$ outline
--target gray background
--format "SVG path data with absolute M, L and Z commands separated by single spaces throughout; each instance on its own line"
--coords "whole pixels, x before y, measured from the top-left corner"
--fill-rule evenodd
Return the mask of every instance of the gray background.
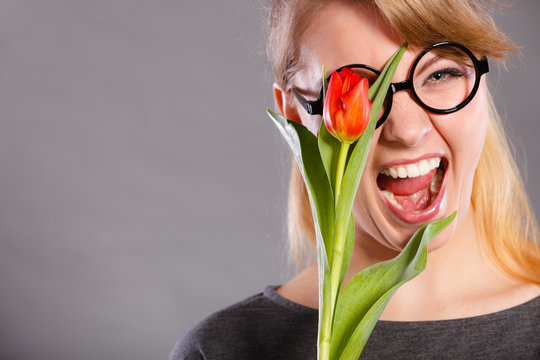
M 292 272 L 285 260 L 285 197 L 288 151 L 263 109 L 273 106 L 270 75 L 265 62 L 262 1 L 83 0 L 0 0 L 0 359 L 165 359 L 176 340 L 194 321 L 221 307 L 260 291 L 265 285 L 283 282 Z M 507 119 L 521 165 L 527 161 L 529 189 L 538 214 L 540 192 L 531 186 L 540 173 L 539 149 L 538 94 L 540 51 L 540 2 L 534 0 L 515 2 L 515 9 L 500 19 L 502 26 L 523 49 L 522 56 L 511 57 L 508 74 L 494 66 L 490 77 L 500 109 Z

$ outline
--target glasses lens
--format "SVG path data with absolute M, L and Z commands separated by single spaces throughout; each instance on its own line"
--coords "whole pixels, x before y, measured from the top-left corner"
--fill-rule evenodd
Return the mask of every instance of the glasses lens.
M 424 54 L 417 65 L 414 70 L 413 79 L 414 90 L 421 101 L 426 105 L 434 109 L 441 110 L 449 110 L 458 106 L 466 100 L 472 92 L 476 81 L 476 72 L 473 61 L 469 55 L 457 47 L 449 45 L 443 45 L 435 48 Z

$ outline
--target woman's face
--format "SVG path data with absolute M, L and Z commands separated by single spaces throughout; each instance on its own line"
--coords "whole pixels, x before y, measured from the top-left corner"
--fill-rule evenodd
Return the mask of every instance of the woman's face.
M 482 148 L 488 120 L 488 108 L 484 79 L 473 101 L 462 109 L 452 114 L 438 115 L 428 112 L 416 103 L 408 91 L 397 92 L 394 96 L 391 111 L 383 126 L 376 130 L 357 195 L 353 212 L 356 224 L 357 239 L 373 239 L 391 250 L 401 250 L 419 226 L 445 217 L 458 209 L 458 216 L 450 228 L 430 244 L 430 249 L 438 248 L 446 242 L 466 217 L 472 216 L 470 200 L 474 173 Z M 332 2 L 312 22 L 300 40 L 300 60 L 299 69 L 293 80 L 295 86 L 310 99 L 315 99 L 320 89 L 322 70 L 323 64 L 328 72 L 347 64 L 357 63 L 368 64 L 380 70 L 402 43 L 382 17 L 370 6 Z M 399 82 L 408 78 L 413 61 L 421 50 L 409 47 L 398 66 L 392 82 Z M 320 117 L 310 116 L 292 99 L 301 120 L 311 131 L 316 132 L 321 121 Z M 408 174 L 402 181 L 386 175 L 394 171 Z M 417 171 L 425 172 L 426 165 L 430 171 L 425 175 L 419 176 Z

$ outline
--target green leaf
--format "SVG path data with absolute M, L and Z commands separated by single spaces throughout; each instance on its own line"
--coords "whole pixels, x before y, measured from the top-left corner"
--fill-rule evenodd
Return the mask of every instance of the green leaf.
M 393 75 L 398 64 L 400 59 L 408 46 L 406 41 L 402 46 L 389 60 L 380 75 L 374 83 L 370 86 L 369 91 L 369 98 L 372 102 L 375 95 L 379 92 L 382 87 L 388 88 L 388 85 L 391 81 Z M 388 77 L 387 75 L 388 71 L 392 73 L 392 76 Z M 399 58 L 396 63 L 396 58 Z M 386 94 L 387 89 L 384 93 Z M 386 86 L 383 84 L 386 83 Z
M 347 271 L 351 259 L 354 246 L 354 220 L 352 214 L 349 219 L 345 241 L 342 266 L 341 267 L 338 289 L 340 289 Z
M 339 155 L 341 144 L 341 142 L 332 135 L 327 129 L 323 119 L 321 122 L 318 137 L 318 144 L 322 160 L 334 194 L 335 192 L 335 184 L 336 172 Z M 324 65 L 322 69 L 323 87 L 323 103 L 326 96 L 326 91 L 328 87 L 328 82 Z
M 322 160 L 333 191 L 335 193 L 335 183 L 336 173 L 341 143 L 338 139 L 333 136 L 327 129 L 323 119 L 319 130 L 318 141 L 318 145 Z
M 334 199 L 332 190 L 319 151 L 317 138 L 304 126 L 299 123 L 287 120 L 282 116 L 269 110 L 266 111 L 275 123 L 289 145 L 297 162 L 305 183 L 311 205 L 317 239 L 317 245 L 321 244 L 325 246 L 322 252 L 324 255 L 323 264 L 330 266 L 330 262 L 328 254 L 332 253 L 334 230 Z
M 331 298 L 329 270 L 333 248 L 334 230 L 334 198 L 330 183 L 323 164 L 319 151 L 317 138 L 306 128 L 301 124 L 287 120 L 282 116 L 267 109 L 267 112 L 278 128 L 289 145 L 297 162 L 305 183 L 311 207 L 315 228 L 317 248 L 319 291 L 319 309 L 325 312 L 325 316 L 330 316 L 330 309 Z M 321 335 L 321 322 L 322 316 L 319 316 L 319 338 Z
M 347 285 L 339 297 L 336 307 L 334 323 L 334 333 L 332 339 L 330 353 L 332 359 L 349 360 L 358 359 L 368 339 L 370 334 L 385 306 L 395 291 L 403 284 L 416 276 L 425 268 L 427 260 L 427 244 L 452 222 L 456 215 L 455 213 L 444 219 L 424 226 L 417 231 L 400 254 L 392 260 L 376 264 L 358 273 Z
M 376 87 L 375 92 L 370 91 L 374 97 L 370 118 L 367 128 L 354 145 L 352 150 L 342 179 L 341 192 L 336 209 L 335 219 L 336 223 L 334 230 L 336 234 L 343 234 L 351 216 L 354 200 L 363 171 L 375 129 L 378 113 L 381 108 L 393 75 L 402 56 L 406 48 L 405 43 L 391 58 L 384 68 L 380 76 L 372 87 Z M 349 262 L 345 262 L 344 271 L 346 272 Z M 341 279 L 345 274 L 340 274 Z

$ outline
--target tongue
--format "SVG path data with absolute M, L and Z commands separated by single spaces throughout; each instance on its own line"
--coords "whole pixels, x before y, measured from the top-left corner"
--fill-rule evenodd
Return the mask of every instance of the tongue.
M 393 193 L 395 199 L 405 211 L 421 211 L 428 207 L 431 201 L 430 183 L 436 173 L 437 169 L 433 169 L 428 174 L 421 176 L 409 178 L 399 178 L 395 179 L 390 176 L 382 174 L 379 175 L 377 180 L 380 186 Z
M 410 195 L 394 195 L 395 199 L 402 207 L 406 211 L 419 211 L 423 210 L 429 206 L 430 202 L 431 194 L 428 187 L 425 188 L 415 193 Z
M 436 172 L 437 169 L 434 169 L 425 175 L 416 177 L 408 178 L 399 178 L 395 179 L 390 176 L 385 175 L 381 173 L 378 177 L 377 180 L 380 186 L 393 193 L 396 195 L 410 195 L 414 194 L 423 189 L 427 188 Z

